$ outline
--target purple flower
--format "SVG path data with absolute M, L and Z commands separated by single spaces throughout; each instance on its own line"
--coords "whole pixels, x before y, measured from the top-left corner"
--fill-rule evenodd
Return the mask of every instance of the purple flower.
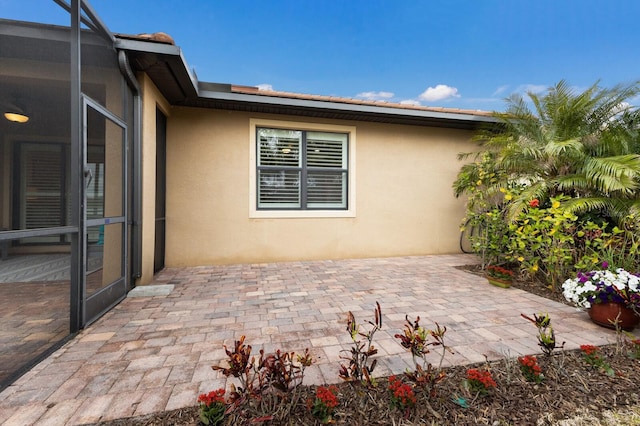
M 602 267 L 602 269 L 607 269 L 609 265 L 608 263 L 609 262 L 603 261 L 601 265 Z

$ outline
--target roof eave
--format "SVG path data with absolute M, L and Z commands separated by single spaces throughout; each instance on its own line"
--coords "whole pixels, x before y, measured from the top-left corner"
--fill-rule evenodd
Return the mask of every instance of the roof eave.
M 378 105 L 357 104 L 335 100 L 302 99 L 293 97 L 275 96 L 259 92 L 253 93 L 242 93 L 234 92 L 231 85 L 199 82 L 196 75 L 189 70 L 181 49 L 175 45 L 142 40 L 117 37 L 116 48 L 127 51 L 133 68 L 147 73 L 167 100 L 173 105 L 209 108 L 334 119 L 355 120 L 466 129 L 476 129 L 480 126 L 498 123 L 496 119 L 483 113 L 476 114 L 409 108 L 402 108 Z
M 199 101 L 195 102 L 186 101 L 183 105 L 192 106 L 202 106 L 209 105 L 220 108 L 226 105 L 235 106 L 231 109 L 240 109 L 239 106 L 243 104 L 252 110 L 268 113 L 290 113 L 294 110 L 298 110 L 301 114 L 295 114 L 327 118 L 339 118 L 357 120 L 405 124 L 422 125 L 468 129 L 475 129 L 482 125 L 490 125 L 496 123 L 496 119 L 492 116 L 410 109 L 373 105 L 362 105 L 329 101 L 275 97 L 256 94 L 235 93 L 223 90 L 206 90 L 201 88 L 199 95 Z M 225 85 L 213 85 L 223 88 Z
M 147 73 L 167 100 L 172 104 L 181 102 L 188 98 L 198 97 L 197 89 L 198 85 L 197 78 L 188 66 L 181 49 L 176 45 L 117 37 L 115 47 L 127 52 L 131 63 L 134 69 Z

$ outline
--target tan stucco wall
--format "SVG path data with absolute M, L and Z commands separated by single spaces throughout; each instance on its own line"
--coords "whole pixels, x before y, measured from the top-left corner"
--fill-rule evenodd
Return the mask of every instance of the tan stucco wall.
M 165 261 L 167 266 L 201 265 L 223 263 L 349 258 L 429 254 L 458 252 L 459 226 L 464 210 L 463 202 L 454 198 L 451 186 L 461 165 L 455 157 L 459 152 L 471 150 L 471 132 L 456 130 L 346 121 L 331 121 L 190 108 L 174 107 L 168 122 L 167 155 L 167 240 Z M 304 130 L 304 123 L 330 123 L 355 127 L 357 132 L 356 161 L 356 216 L 351 218 L 309 218 L 269 219 L 249 217 L 250 119 L 299 121 Z
M 156 178 L 156 108 L 160 109 L 165 115 L 169 116 L 171 110 L 169 104 L 146 74 L 142 74 L 138 76 L 141 88 L 143 102 L 142 111 L 142 254 L 141 277 L 136 281 L 136 285 L 149 284 L 153 280 L 155 236 L 155 200 Z

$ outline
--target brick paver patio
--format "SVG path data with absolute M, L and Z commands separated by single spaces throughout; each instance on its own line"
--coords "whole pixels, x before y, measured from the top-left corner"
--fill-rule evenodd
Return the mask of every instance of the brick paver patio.
M 223 344 L 233 346 L 233 340 L 245 335 L 254 349 L 300 351 L 309 347 L 316 363 L 307 370 L 305 384 L 337 383 L 340 351 L 349 348 L 350 339 L 345 330 L 346 313 L 351 310 L 359 323 L 372 319 L 376 300 L 382 305 L 383 325 L 374 342 L 379 349 L 379 364 L 375 372 L 377 376 L 399 373 L 411 365 L 411 358 L 392 336 L 403 328 L 406 313 L 412 319 L 419 315 L 423 326 L 432 327 L 436 321 L 448 329 L 446 337 L 456 354 L 445 356 L 445 365 L 471 363 L 502 357 L 538 353 L 535 327 L 521 317 L 520 313 L 549 312 L 558 337 L 570 349 L 586 343 L 598 345 L 615 342 L 615 333 L 592 324 L 584 312 L 517 289 L 503 289 L 491 286 L 482 278 L 453 267 L 476 262 L 469 254 L 394 258 L 197 267 L 163 270 L 153 284 L 170 284 L 175 287 L 168 295 L 129 298 L 26 374 L 0 394 L 0 423 L 7 425 L 73 425 L 144 414 L 194 405 L 198 394 L 226 386 L 226 377 L 211 369 L 211 365 L 226 365 Z

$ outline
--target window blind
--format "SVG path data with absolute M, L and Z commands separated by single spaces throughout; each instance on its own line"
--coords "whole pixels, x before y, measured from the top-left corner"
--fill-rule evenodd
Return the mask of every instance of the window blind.
M 24 144 L 22 148 L 22 169 L 21 224 L 24 229 L 31 229 L 60 226 L 64 225 L 64 204 L 62 148 L 60 145 L 41 145 L 37 146 Z
M 347 169 L 348 135 L 339 133 L 257 128 L 257 135 L 257 190 L 257 208 L 266 209 L 347 209 L 348 170 Z

